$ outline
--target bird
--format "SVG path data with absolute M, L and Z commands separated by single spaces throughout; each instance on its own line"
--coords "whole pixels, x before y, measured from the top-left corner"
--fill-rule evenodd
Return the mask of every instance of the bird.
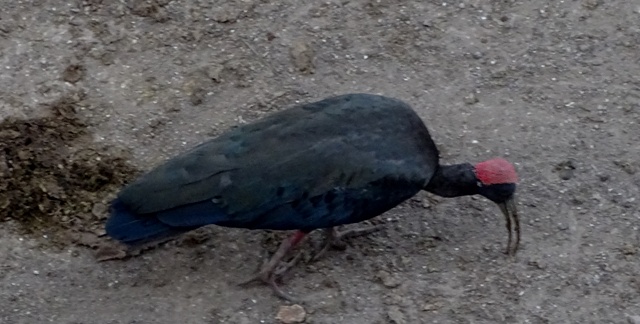
M 260 280 L 270 285 L 277 296 L 294 301 L 275 281 L 291 265 L 284 262 L 284 257 L 314 230 L 325 230 L 327 239 L 322 252 L 345 237 L 372 231 L 376 228 L 365 228 L 339 232 L 337 227 L 367 220 L 386 212 L 422 191 L 449 198 L 472 195 L 483 196 L 497 204 L 505 218 L 508 235 L 506 254 L 516 255 L 520 241 L 520 228 L 515 195 L 518 178 L 514 165 L 502 158 L 494 158 L 475 164 L 467 163 L 443 165 L 439 162 L 440 154 L 424 122 L 408 103 L 391 97 L 362 93 L 352 93 L 329 97 L 318 101 L 299 104 L 230 130 L 162 163 L 124 187 L 111 203 L 110 214 L 105 226 L 109 236 L 131 247 L 173 237 L 207 225 L 258 230 L 290 230 L 295 232 L 283 241 L 277 250 L 252 279 Z

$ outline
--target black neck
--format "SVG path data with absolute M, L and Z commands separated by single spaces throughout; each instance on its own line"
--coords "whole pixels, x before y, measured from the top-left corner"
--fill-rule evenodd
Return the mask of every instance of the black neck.
M 454 197 L 477 194 L 479 193 L 478 180 L 475 175 L 473 166 L 468 163 L 452 165 L 444 166 L 440 165 L 429 182 L 425 187 L 424 190 L 443 197 Z

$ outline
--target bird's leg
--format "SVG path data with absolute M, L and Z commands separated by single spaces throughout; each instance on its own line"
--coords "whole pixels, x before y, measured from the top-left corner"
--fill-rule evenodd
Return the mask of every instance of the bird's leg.
M 278 265 L 274 271 L 274 275 L 275 277 L 279 277 L 281 276 L 298 263 L 304 254 L 305 254 L 304 251 L 299 251 L 292 259 L 286 262 L 282 262 Z
M 284 240 L 280 245 L 278 249 L 268 261 L 262 266 L 260 271 L 252 278 L 241 283 L 240 285 L 245 285 L 259 280 L 270 285 L 276 295 L 286 300 L 295 301 L 295 299 L 280 289 L 276 282 L 276 277 L 282 274 L 292 267 L 301 258 L 297 255 L 294 259 L 286 263 L 280 267 L 279 266 L 284 258 L 294 247 L 300 243 L 307 233 L 298 230 L 293 236 Z
M 328 228 L 325 229 L 325 242 L 322 248 L 311 260 L 314 261 L 318 260 L 328 249 L 332 247 L 344 250 L 346 246 L 344 239 L 366 235 L 380 230 L 383 228 L 383 224 L 379 225 L 374 225 L 366 227 L 347 230 L 340 232 L 334 227 Z

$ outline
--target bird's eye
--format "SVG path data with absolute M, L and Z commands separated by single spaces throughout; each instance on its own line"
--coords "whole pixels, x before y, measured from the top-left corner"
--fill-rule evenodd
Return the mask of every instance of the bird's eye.
M 478 187 L 482 187 L 483 186 L 481 181 L 477 181 L 477 185 Z

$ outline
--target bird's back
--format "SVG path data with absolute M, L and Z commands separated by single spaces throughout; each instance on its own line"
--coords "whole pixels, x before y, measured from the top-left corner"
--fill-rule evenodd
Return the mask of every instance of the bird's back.
M 241 126 L 198 146 L 186 153 L 172 159 L 143 176 L 120 193 L 117 200 L 135 215 L 150 215 L 171 226 L 200 226 L 208 224 L 237 227 L 279 229 L 312 229 L 356 222 L 378 215 L 417 193 L 430 179 L 438 165 L 438 152 L 423 122 L 410 107 L 401 101 L 381 96 L 362 94 L 350 94 L 301 105 L 276 113 L 257 122 Z

